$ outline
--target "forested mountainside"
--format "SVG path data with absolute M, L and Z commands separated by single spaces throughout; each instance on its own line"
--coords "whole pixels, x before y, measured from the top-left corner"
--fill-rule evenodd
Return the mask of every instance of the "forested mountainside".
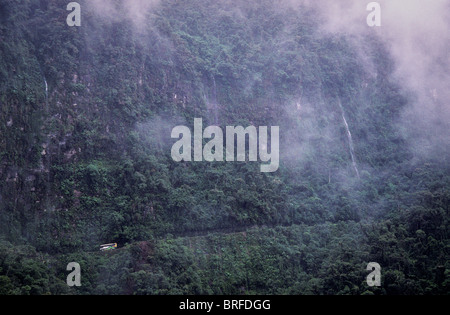
M 397 76 L 399 62 L 394 50 L 365 21 L 368 11 L 362 10 L 363 34 L 328 31 L 322 8 L 307 1 L 188 0 L 146 1 L 81 1 L 81 27 L 66 24 L 68 0 L 0 0 L 0 294 L 449 294 L 449 208 L 450 202 L 449 123 L 447 90 L 435 86 L 423 97 Z M 279 169 L 274 172 L 260 172 L 260 162 L 175 162 L 171 155 L 171 129 L 178 125 L 193 126 L 194 118 L 203 118 L 203 126 L 280 126 Z M 81 287 L 66 285 L 68 262 L 78 262 L 81 267 Z M 368 262 L 377 262 L 381 267 L 381 286 L 370 287 L 366 282 Z M 450 80 L 437 72 L 448 68 L 448 56 L 435 61 L 427 74 L 444 84 Z M 118 243 L 118 249 L 100 253 L 99 244 Z M 430 118 L 429 103 L 438 111 Z M 421 77 L 424 86 L 431 84 L 427 77 Z

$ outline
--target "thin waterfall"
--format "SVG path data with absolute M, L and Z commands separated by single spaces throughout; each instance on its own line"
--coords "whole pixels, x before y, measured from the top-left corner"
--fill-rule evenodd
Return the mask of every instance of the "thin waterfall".
M 49 206 L 49 202 L 50 182 L 50 163 L 51 165 L 50 156 L 50 139 L 48 135 L 46 137 L 46 141 L 44 145 L 43 153 L 45 161 L 44 163 L 43 161 L 44 172 L 46 172 L 45 194 L 45 205 L 48 209 Z M 44 82 L 45 92 L 45 112 L 48 113 L 48 84 L 45 76 L 43 73 L 41 66 L 39 64 L 40 71 Z M 45 166 L 44 165 L 45 162 Z
M 339 98 L 339 106 L 341 110 L 341 113 L 344 124 L 346 129 L 350 152 L 353 167 L 358 178 L 359 179 L 360 177 L 359 172 L 356 161 L 354 151 L 354 147 L 351 133 L 346 119 L 345 116 L 344 110 L 341 103 L 341 101 Z
M 213 87 L 212 85 L 212 90 L 209 94 L 207 91 L 203 91 L 203 98 L 207 107 L 210 117 L 214 119 L 214 124 L 218 126 L 218 111 L 217 92 L 217 88 L 215 78 L 213 75 L 212 79 Z M 207 96 L 210 95 L 210 97 Z M 210 85 L 209 88 L 210 90 Z
M 214 121 L 217 126 L 218 123 L 218 113 L 217 94 L 217 90 L 215 78 L 213 75 L 213 102 L 214 120 L 216 121 Z
M 45 107 L 46 105 L 45 109 L 47 112 L 48 108 L 48 86 L 45 76 L 42 78 L 44 79 L 45 87 Z
M 42 70 L 42 68 L 40 64 L 39 63 L 39 67 L 40 73 L 44 82 L 45 92 L 45 111 L 48 112 L 48 84 L 46 80 L 46 78 Z

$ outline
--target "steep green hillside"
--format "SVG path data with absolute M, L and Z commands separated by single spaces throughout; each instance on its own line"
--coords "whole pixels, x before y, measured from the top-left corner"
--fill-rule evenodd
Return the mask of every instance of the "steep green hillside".
M 449 147 L 443 144 L 441 155 L 415 156 L 400 124 L 402 111 L 413 101 L 394 78 L 395 61 L 378 37 L 367 35 L 362 46 L 360 39 L 321 30 L 319 13 L 307 6 L 291 6 L 271 1 L 207 1 L 199 0 L 154 2 L 133 19 L 129 17 L 136 12 L 119 1 L 110 1 L 108 8 L 103 1 L 79 1 L 82 9 L 82 26 L 70 28 L 66 23 L 68 0 L 0 0 L 0 294 L 429 294 L 448 294 L 450 176 Z M 203 118 L 204 126 L 280 126 L 280 168 L 274 173 L 260 173 L 260 162 L 174 162 L 171 156 L 171 129 L 179 124 L 192 127 L 194 118 Z M 66 265 L 72 261 L 81 263 L 83 286 L 71 288 L 66 285 Z M 366 265 L 373 260 L 382 266 L 382 287 L 368 287 Z M 98 252 L 98 244 L 118 242 L 118 250 L 106 253 Z

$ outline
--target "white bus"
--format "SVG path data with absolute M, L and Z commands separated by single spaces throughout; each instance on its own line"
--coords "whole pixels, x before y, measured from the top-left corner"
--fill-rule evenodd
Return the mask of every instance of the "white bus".
M 106 244 L 100 245 L 100 251 L 112 250 L 117 248 L 117 243 L 108 243 L 110 244 Z

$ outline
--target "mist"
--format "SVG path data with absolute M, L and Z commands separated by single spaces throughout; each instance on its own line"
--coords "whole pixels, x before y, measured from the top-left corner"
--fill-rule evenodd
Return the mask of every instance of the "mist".
M 159 6 L 160 0 L 134 0 L 120 1 L 98 0 L 92 0 L 87 2 L 88 9 L 93 11 L 96 14 L 112 21 L 120 21 L 125 19 L 131 21 L 137 30 L 143 30 L 147 24 L 149 19 L 148 18 L 152 10 Z
M 365 39 L 369 36 L 376 36 L 385 46 L 394 62 L 395 69 L 391 79 L 402 88 L 402 92 L 408 99 L 408 104 L 404 109 L 398 122 L 398 126 L 409 143 L 412 153 L 417 157 L 433 157 L 443 149 L 448 151 L 450 143 L 450 106 L 448 106 L 450 79 L 450 60 L 448 54 L 450 50 L 450 19 L 449 15 L 450 3 L 444 0 L 430 1 L 425 2 L 420 0 L 406 1 L 399 0 L 377 1 L 381 7 L 381 27 L 369 27 L 366 23 L 366 17 L 369 13 L 366 9 L 367 1 L 324 1 L 298 1 L 301 3 L 315 6 L 324 18 L 323 31 L 338 34 L 343 34 L 349 37 L 358 39 L 353 42 L 358 46 L 364 46 Z M 364 51 L 365 47 L 360 47 L 360 51 Z
M 450 84 L 450 62 L 448 57 L 450 34 L 448 30 L 450 26 L 449 11 L 450 4 L 444 0 L 439 0 L 426 3 L 420 0 L 406 1 L 399 0 L 387 1 L 377 1 L 381 6 L 381 27 L 369 27 L 365 21 L 369 12 L 366 8 L 369 2 L 348 0 L 344 1 L 322 0 L 318 1 L 304 0 L 283 0 L 276 3 L 280 11 L 300 10 L 318 13 L 318 31 L 324 34 L 336 34 L 345 36 L 354 45 L 365 71 L 372 74 L 376 72 L 373 64 L 367 56 L 369 47 L 365 45 L 367 38 L 375 36 L 384 44 L 394 62 L 395 69 L 391 80 L 402 88 L 402 92 L 408 99 L 408 104 L 403 110 L 397 126 L 410 145 L 411 151 L 418 157 L 427 157 L 435 155 L 437 151 L 448 146 L 450 141 L 449 133 L 450 109 L 447 103 L 450 93 L 447 88 Z M 152 13 L 163 5 L 160 0 L 132 0 L 125 2 L 116 2 L 111 6 L 111 1 L 103 0 L 88 1 L 88 6 L 98 15 L 113 21 L 129 20 L 140 35 L 149 31 Z M 226 2 L 230 6 L 235 2 L 241 5 L 230 8 L 238 19 L 245 19 L 245 14 L 242 10 L 249 6 L 237 1 Z M 251 90 L 252 82 L 248 81 L 244 89 Z M 163 38 L 152 27 L 152 32 Z M 227 11 L 222 10 L 222 14 L 227 15 Z M 219 7 L 226 6 L 222 3 Z

